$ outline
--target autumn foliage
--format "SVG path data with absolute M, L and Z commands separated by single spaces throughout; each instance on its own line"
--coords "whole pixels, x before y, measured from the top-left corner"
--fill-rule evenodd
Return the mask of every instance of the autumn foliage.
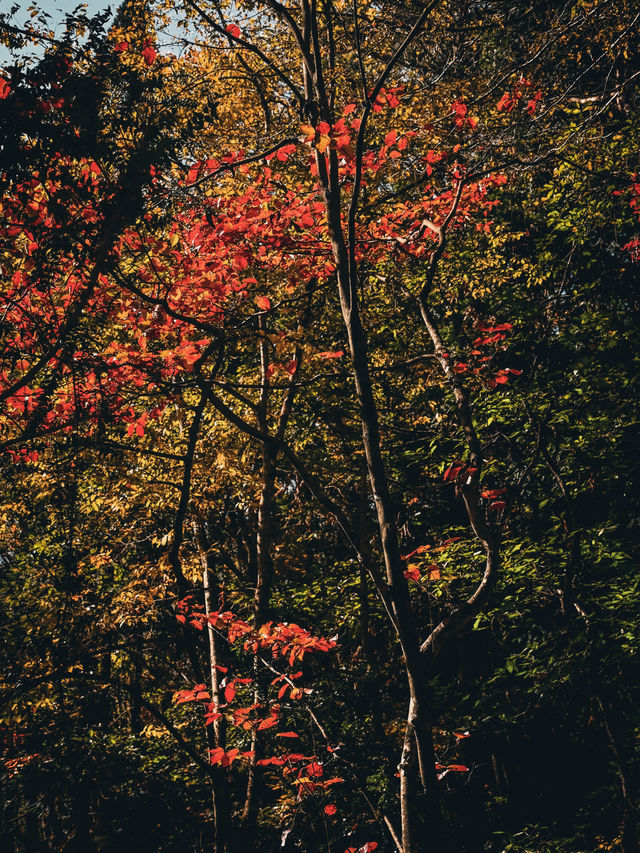
M 92 16 L 78 8 L 56 32 L 43 10 L 1 12 L 0 119 L 0 445 L 1 749 L 7 784 L 0 838 L 10 851 L 331 851 L 335 853 L 637 849 L 637 557 L 639 232 L 637 19 L 622 3 L 533 4 L 520 14 L 497 3 L 300 3 L 125 0 L 114 13 Z

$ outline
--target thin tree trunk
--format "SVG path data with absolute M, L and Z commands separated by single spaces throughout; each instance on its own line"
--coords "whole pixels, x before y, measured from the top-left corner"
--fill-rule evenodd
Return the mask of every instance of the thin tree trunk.
M 272 507 L 275 488 L 276 464 L 274 447 L 270 441 L 264 441 L 262 447 L 262 484 L 258 515 L 258 521 L 256 541 L 257 545 L 257 575 L 254 596 L 254 626 L 257 631 L 268 619 L 270 597 L 273 580 L 273 562 L 271 554 L 272 530 Z M 257 815 L 258 805 L 258 787 L 260 771 L 257 761 L 261 758 L 262 740 L 260 733 L 255 727 L 252 732 L 251 749 L 252 754 L 249 764 L 246 794 L 242 818 L 247 837 L 251 836 Z M 266 684 L 262 684 L 264 677 L 258 665 L 257 654 L 254 661 L 254 703 L 263 704 L 266 698 Z M 266 424 L 260 427 L 266 432 Z
M 272 518 L 276 471 L 276 444 L 266 437 L 262 442 L 261 449 L 262 456 L 261 489 L 258 510 L 256 541 L 256 580 L 253 606 L 254 626 L 257 631 L 267 621 L 270 596 L 273 580 L 273 562 L 271 553 L 273 517 Z M 246 839 L 252 838 L 259 804 L 258 788 L 260 772 L 258 761 L 261 757 L 262 737 L 255 726 L 252 735 L 246 792 L 242 818 Z M 259 321 L 262 338 L 259 349 L 261 376 L 261 389 L 257 412 L 259 429 L 265 437 L 269 433 L 268 412 L 270 394 L 268 341 L 265 316 L 260 314 Z M 262 705 L 266 698 L 266 685 L 262 683 L 263 677 L 259 667 L 258 654 L 254 658 L 254 704 Z
M 221 704 L 220 670 L 221 662 L 221 641 L 209 619 L 210 614 L 218 610 L 219 606 L 220 588 L 215 568 L 210 552 L 206 532 L 201 522 L 193 520 L 192 527 L 199 554 L 202 570 L 205 614 L 207 618 L 207 628 L 209 659 L 209 679 L 213 710 L 217 712 Z M 214 853 L 223 853 L 228 847 L 227 843 L 230 824 L 229 780 L 227 769 L 217 765 L 212 768 L 211 783 L 214 830 Z M 220 747 L 224 749 L 226 745 L 225 718 L 221 716 L 207 727 L 207 741 L 209 749 Z
M 323 153 L 315 149 L 315 161 L 326 210 L 329 239 L 336 268 L 341 311 L 348 339 L 353 375 L 358 402 L 368 477 L 377 515 L 393 624 L 399 641 L 408 682 L 411 705 L 411 729 L 415 742 L 420 776 L 427 800 L 432 828 L 436 836 L 440 835 L 439 803 L 434 761 L 434 748 L 429 706 L 425 664 L 420 652 L 416 625 L 400 550 L 396 518 L 381 450 L 378 414 L 370 374 L 367 342 L 360 315 L 359 300 L 359 277 L 355 254 L 355 215 L 357 211 L 365 126 L 371 106 L 370 99 L 362 120 L 356 151 L 356 174 L 349 215 L 349 246 L 346 242 L 342 219 L 337 153 L 329 148 L 328 162 Z M 301 0 L 303 19 L 303 78 L 310 119 L 315 123 L 319 113 L 326 122 L 331 120 L 322 72 L 322 58 L 317 39 L 317 23 L 306 0 Z M 411 767 L 400 762 L 401 793 L 411 789 Z M 416 834 L 412 849 L 406 847 L 407 840 L 403 837 L 406 853 L 423 850 L 425 839 Z M 388 65 L 377 84 L 378 90 L 392 66 Z M 410 809 L 403 811 L 410 823 Z M 409 824 L 402 826 L 410 833 Z

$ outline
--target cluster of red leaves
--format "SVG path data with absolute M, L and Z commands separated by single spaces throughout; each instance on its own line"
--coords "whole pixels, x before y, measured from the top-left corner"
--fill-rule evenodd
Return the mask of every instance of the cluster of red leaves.
M 251 181 L 242 150 L 191 165 L 185 180 L 187 185 L 238 170 L 243 179 L 236 181 L 232 193 L 207 198 L 203 206 L 178 208 L 173 224 L 161 234 L 142 222 L 119 237 L 109 251 L 121 279 L 100 273 L 97 282 L 91 280 L 91 254 L 96 252 L 105 223 L 104 212 L 116 189 L 96 163 L 58 160 L 41 184 L 37 173 L 26 186 L 17 186 L 1 203 L 8 226 L 2 248 L 22 254 L 1 270 L 12 286 L 1 295 L 0 302 L 16 332 L 5 344 L 3 369 L 0 384 L 6 388 L 35 364 L 43 351 L 40 329 L 46 328 L 54 339 L 68 314 L 89 287 L 93 289 L 84 313 L 107 318 L 115 333 L 110 341 L 92 340 L 92 350 L 80 349 L 72 354 L 55 353 L 47 366 L 60 374 L 40 425 L 40 432 L 77 429 L 79 424 L 91 435 L 105 419 L 124 424 L 129 438 L 143 438 L 151 421 L 162 413 L 165 402 L 140 410 L 141 392 L 153 393 L 162 382 L 193 371 L 211 339 L 198 330 L 204 324 L 217 325 L 227 316 L 274 310 L 273 280 L 284 281 L 287 294 L 314 278 L 322 282 L 336 271 L 326 234 L 324 203 L 317 185 L 293 184 L 268 165 Z M 452 201 L 452 189 L 438 194 L 430 185 L 416 202 L 393 204 L 379 220 L 358 226 L 357 255 L 373 263 L 389 257 L 401 239 L 405 252 L 423 258 L 433 246 L 422 221 L 441 222 Z M 356 105 L 348 104 L 336 124 L 303 127 L 305 141 L 324 151 L 333 146 L 339 153 L 343 177 L 353 174 L 352 144 L 361 120 L 352 117 Z M 497 202 L 487 192 L 505 181 L 499 174 L 465 186 L 454 228 L 487 213 Z M 388 130 L 382 146 L 365 151 L 362 176 L 365 183 L 386 166 L 401 159 L 413 134 Z M 37 383 L 25 383 L 7 403 L 17 424 L 24 424 L 37 408 L 43 392 Z M 77 264 L 78 245 L 70 252 L 48 252 L 49 237 L 68 226 L 69 216 L 81 225 L 79 240 L 87 262 Z M 397 108 L 401 87 L 381 89 L 373 109 Z M 283 163 L 296 149 L 291 142 L 276 151 L 272 162 Z M 445 152 L 428 152 L 424 159 L 427 171 L 446 157 Z M 156 61 L 156 51 L 148 39 L 142 50 L 148 65 Z M 292 361 L 269 367 L 292 376 L 298 366 Z M 160 174 L 154 169 L 150 186 L 162 191 Z M 318 353 L 319 359 L 339 358 L 343 350 Z M 65 205 L 55 203 L 58 192 L 65 191 Z M 130 46 L 121 41 L 113 49 L 124 53 Z M 58 215 L 64 206 L 65 222 Z
M 149 67 L 155 63 L 158 55 L 152 40 L 151 38 L 145 38 L 142 44 L 141 55 L 145 64 Z M 124 54 L 129 52 L 131 48 L 130 42 L 123 40 L 114 45 L 113 52 L 117 54 Z
M 638 182 L 638 175 L 634 174 L 632 177 L 633 179 L 630 190 L 631 192 L 631 198 L 629 202 L 629 205 L 634 212 L 640 217 L 640 182 Z
M 496 110 L 509 113 L 521 103 L 527 92 L 532 86 L 532 82 L 521 76 L 512 90 L 504 92 L 496 106 Z M 535 115 L 539 102 L 542 98 L 542 92 L 538 90 L 531 94 L 530 92 L 525 107 L 527 113 L 532 117 Z
M 459 460 L 455 460 L 447 467 L 443 478 L 445 483 L 453 483 L 458 486 L 467 485 L 472 481 L 472 477 L 477 473 L 477 469 L 469 466 Z M 506 503 L 502 498 L 509 490 L 505 487 L 481 490 L 480 497 L 488 501 L 490 510 L 497 512 L 504 510 Z
M 294 623 L 280 623 L 266 622 L 253 637 L 245 639 L 244 649 L 255 654 L 260 650 L 270 650 L 274 658 L 281 656 L 292 666 L 296 660 L 301 661 L 307 652 L 316 651 L 329 652 L 337 646 L 337 638 L 328 639 L 321 637 L 317 637 Z
M 185 689 L 177 692 L 174 696 L 174 700 L 175 704 L 180 704 L 195 701 L 210 701 L 210 696 L 205 684 L 198 684 L 192 689 Z
M 462 484 L 466 482 L 471 482 L 471 478 L 477 473 L 478 469 L 474 467 L 471 467 L 458 460 L 454 460 L 445 471 L 443 478 L 445 483 L 451 483 Z
M 427 580 L 437 580 L 441 578 L 441 570 L 438 564 L 433 561 L 435 554 L 443 552 L 453 544 L 461 539 L 461 537 L 450 537 L 436 546 L 429 544 L 420 545 L 402 558 L 407 561 L 413 558 L 432 560 L 424 566 L 422 568 L 426 573 Z M 414 563 L 410 563 L 404 573 L 406 578 L 419 584 L 421 578 L 421 567 Z M 459 465 L 459 471 L 465 470 L 468 472 L 475 473 L 476 469 L 470 468 L 466 468 L 461 462 Z M 456 470 L 451 465 L 448 471 Z
M 358 118 L 347 124 L 344 118 L 340 118 L 333 126 L 321 120 L 316 127 L 305 124 L 301 125 L 302 136 L 301 138 L 304 143 L 312 144 L 322 155 L 329 149 L 334 149 L 343 157 L 351 161 L 355 156 L 351 141 L 351 130 L 357 131 L 361 122 Z
M 482 334 L 473 341 L 473 347 L 468 356 L 477 361 L 459 361 L 452 367 L 456 373 L 461 374 L 480 376 L 489 366 L 497 351 L 504 348 L 502 344 L 506 338 L 506 332 L 512 329 L 512 324 L 506 323 L 490 326 L 481 322 L 476 326 Z M 487 387 L 494 389 L 499 385 L 506 385 L 510 376 L 520 376 L 523 371 L 513 368 L 503 368 L 486 377 L 485 382 Z M 500 344 L 494 347 L 492 352 L 483 354 L 482 348 Z
M 469 115 L 467 105 L 463 102 L 457 100 L 453 102 L 451 109 L 454 115 L 455 124 L 459 128 L 469 127 L 473 130 L 477 126 L 478 118 L 474 116 Z
M 34 754 L 23 755 L 19 757 L 4 760 L 2 763 L 6 771 L 9 778 L 21 772 L 22 769 L 40 757 L 40 753 L 32 753 Z
M 415 564 L 409 564 L 408 568 L 404 572 L 405 578 L 419 584 L 421 580 L 421 571 L 419 566 Z M 431 563 L 425 567 L 427 581 L 428 580 L 437 580 L 441 578 L 441 571 L 439 567 L 436 563 Z
M 308 652 L 329 651 L 336 647 L 336 640 L 316 636 L 297 625 L 289 623 L 268 623 L 255 630 L 246 622 L 229 611 L 211 613 L 208 618 L 194 600 L 193 596 L 188 596 L 176 604 L 176 619 L 181 623 L 202 630 L 205 625 L 210 625 L 217 631 L 224 632 L 230 644 L 241 641 L 244 651 L 254 656 L 268 650 L 272 659 L 282 658 L 291 666 Z M 206 684 L 198 684 L 191 688 L 180 690 L 174 696 L 174 704 L 201 703 L 204 710 L 205 724 L 209 725 L 224 714 L 231 723 L 243 731 L 255 730 L 263 731 L 277 727 L 280 723 L 281 705 L 276 701 L 265 706 L 259 703 L 233 706 L 239 688 L 253 683 L 253 678 L 229 677 L 227 667 L 217 666 L 218 670 L 225 676 L 220 683 L 226 705 L 215 705 Z M 324 763 L 315 755 L 307 756 L 301 752 L 284 751 L 258 760 L 257 765 L 268 767 L 280 767 L 285 775 L 289 775 L 300 799 L 307 794 L 317 795 L 343 780 L 339 777 L 324 778 Z M 272 687 L 278 686 L 277 700 L 283 699 L 288 691 L 289 700 L 301 699 L 312 690 L 299 686 L 294 683 L 304 674 L 300 671 L 280 674 L 270 682 Z M 210 763 L 230 767 L 236 760 L 253 758 L 253 753 L 236 747 L 226 750 L 219 747 L 210 752 Z M 300 738 L 296 731 L 276 731 L 275 736 L 287 741 Z
M 399 202 L 377 219 L 368 225 L 366 239 L 362 243 L 363 255 L 365 247 L 369 256 L 380 262 L 389 257 L 389 244 L 402 247 L 402 257 L 408 255 L 418 259 L 428 257 L 437 238 L 432 227 L 426 227 L 426 221 L 437 228 L 448 214 L 451 208 L 456 191 L 454 187 L 438 193 L 435 186 L 427 183 L 421 196 L 414 201 Z M 499 201 L 491 196 L 491 190 L 504 184 L 507 179 L 502 175 L 491 175 L 480 181 L 468 183 L 464 185 L 455 217 L 450 224 L 450 228 L 460 228 L 471 222 L 477 223 L 480 217 L 486 218 Z M 433 164 L 446 160 L 449 155 L 445 152 L 429 152 L 424 159 L 428 174 Z M 482 228 L 489 225 L 489 221 L 480 224 Z M 455 162 L 452 167 L 455 173 Z
M 55 393 L 49 393 L 47 409 L 42 418 L 42 429 L 70 429 L 70 414 L 78 409 L 88 413 L 91 409 L 90 390 L 85 391 L 85 385 L 95 384 L 96 372 L 88 371 L 86 381 L 80 366 L 87 356 L 82 351 L 56 350 L 53 345 L 60 339 L 67 315 L 87 293 L 99 289 L 102 280 L 92 272 L 90 257 L 95 246 L 99 245 L 105 221 L 105 207 L 111 203 L 115 189 L 95 162 L 58 155 L 45 174 L 35 171 L 28 177 L 5 182 L 0 204 L 4 225 L 0 239 L 1 268 L 5 284 L 0 293 L 0 309 L 12 333 L 3 338 L 0 390 L 19 386 L 6 402 L 8 412 L 16 426 L 27 419 L 39 405 L 44 390 L 30 382 L 19 382 L 49 352 L 45 367 L 60 379 Z M 87 310 L 91 310 L 92 302 L 89 298 Z
M 506 502 L 504 499 L 508 492 L 507 487 L 499 487 L 501 488 L 490 489 L 486 489 L 481 492 L 481 497 L 488 501 L 489 509 L 497 513 L 502 512 L 506 507 Z
M 632 211 L 640 218 L 640 184 L 637 174 L 632 174 L 632 182 L 629 189 L 630 195 L 629 205 Z M 633 263 L 640 263 L 640 238 L 636 236 L 622 246 L 623 250 L 628 252 Z M 621 195 L 622 191 L 614 191 L 614 195 Z
M 373 105 L 374 112 L 382 112 L 383 108 L 396 109 L 400 104 L 399 96 L 404 92 L 404 86 L 400 85 L 393 87 L 381 87 L 379 92 Z
M 623 250 L 628 251 L 630 255 L 632 262 L 636 263 L 640 263 L 640 238 L 634 238 L 622 246 Z

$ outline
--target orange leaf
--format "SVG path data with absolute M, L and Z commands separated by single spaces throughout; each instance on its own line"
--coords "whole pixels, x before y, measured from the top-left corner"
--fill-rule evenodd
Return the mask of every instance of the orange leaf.
M 331 140 L 329 136 L 325 135 L 321 135 L 319 140 L 316 144 L 316 148 L 320 153 L 324 153 L 330 144 Z

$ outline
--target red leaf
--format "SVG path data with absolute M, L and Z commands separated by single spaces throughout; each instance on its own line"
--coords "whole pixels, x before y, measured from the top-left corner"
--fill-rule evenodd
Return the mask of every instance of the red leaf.
M 200 163 L 196 163 L 191 166 L 188 172 L 186 180 L 189 185 L 194 182 L 198 177 L 200 169 Z
M 420 572 L 418 567 L 414 565 L 410 565 L 404 572 L 404 576 L 407 580 L 411 580 L 415 582 L 419 582 L 420 578 Z
M 220 763 L 222 767 L 227 767 L 239 756 L 239 751 L 236 747 L 226 752 L 222 747 L 218 747 L 210 751 L 210 764 L 215 764 Z
M 10 93 L 11 87 L 9 83 L 6 79 L 0 77 L 0 100 L 6 99 Z
M 463 467 L 459 462 L 453 462 L 446 471 L 443 478 L 444 482 L 448 482 L 456 479 Z
M 451 764 L 453 765 L 448 765 L 446 769 L 453 772 L 469 772 L 469 767 L 465 765 L 459 764 Z
M 266 311 L 270 310 L 271 306 L 271 303 L 268 297 L 262 296 L 256 296 L 255 301 L 257 305 L 261 310 Z
M 290 731 L 288 732 L 284 732 L 278 733 L 277 732 L 276 737 L 292 738 L 299 738 L 299 735 L 294 732 Z
M 481 497 L 487 499 L 493 499 L 506 494 L 508 491 L 507 487 L 501 487 L 503 488 L 492 489 L 488 489 L 481 492 Z
M 334 804 L 329 804 L 325 806 L 324 810 L 326 814 L 330 816 L 335 814 L 337 811 L 337 806 Z
M 123 53 L 128 51 L 129 47 L 129 46 L 128 42 L 124 41 L 123 41 L 119 43 L 114 47 L 114 52 L 117 53 Z
M 288 144 L 277 150 L 276 155 L 277 160 L 281 162 L 286 162 L 290 154 L 294 153 L 296 146 L 293 144 Z
M 431 550 L 431 545 L 423 545 L 419 546 L 411 552 L 409 554 L 405 555 L 403 559 L 407 560 L 414 556 L 414 555 L 423 553 L 427 550 Z
M 210 750 L 210 762 L 212 765 L 221 762 L 225 754 L 224 749 L 220 747 Z
M 240 38 L 241 34 L 240 28 L 234 24 L 230 24 L 226 26 L 226 31 L 231 35 L 236 38 Z
M 149 40 L 146 40 L 142 53 L 143 58 L 147 66 L 153 65 L 157 57 L 157 53 Z
M 235 698 L 236 691 L 232 684 L 230 684 L 225 687 L 224 692 L 225 699 L 228 704 Z
M 328 351 L 318 353 L 318 357 L 326 360 L 331 359 L 339 358 L 344 355 L 344 351 L 342 350 L 332 352 Z
M 498 102 L 496 108 L 499 111 L 505 110 L 505 111 L 509 112 L 513 109 L 514 103 L 509 93 L 506 91 Z

